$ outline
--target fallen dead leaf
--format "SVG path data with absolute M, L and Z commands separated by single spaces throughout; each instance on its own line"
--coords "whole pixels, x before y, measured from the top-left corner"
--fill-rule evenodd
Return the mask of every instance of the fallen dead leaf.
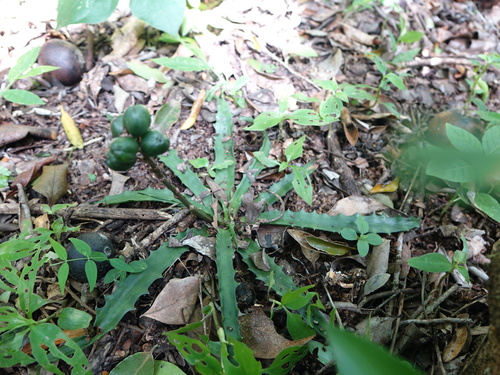
M 466 347 L 470 341 L 470 330 L 468 326 L 461 326 L 454 329 L 453 337 L 449 343 L 446 346 L 443 352 L 442 358 L 443 362 L 449 362 L 458 356 L 462 351 Z
M 57 132 L 53 129 L 49 128 L 43 128 L 31 126 L 19 125 L 9 123 L 0 126 L 0 147 L 5 145 L 19 140 L 25 138 L 29 134 L 39 137 L 44 138 L 56 140 L 57 136 Z
M 141 316 L 150 318 L 165 324 L 181 325 L 186 324 L 190 321 L 191 316 L 195 310 L 199 295 L 200 289 L 200 276 L 196 275 L 180 279 L 171 279 L 163 289 L 158 296 L 151 307 L 146 313 Z
M 21 184 L 22 187 L 26 187 L 29 183 L 36 179 L 41 173 L 42 167 L 53 162 L 58 159 L 54 156 L 48 157 L 32 161 L 30 165 L 26 170 L 19 174 L 14 179 L 11 183 L 11 190 L 7 194 L 6 198 L 12 197 L 17 191 L 17 184 Z
M 198 96 L 192 106 L 189 117 L 185 120 L 183 124 L 181 125 L 180 130 L 186 130 L 192 127 L 196 121 L 197 118 L 200 111 L 206 95 L 205 90 L 201 89 L 198 95 Z
M 255 308 L 253 312 L 239 318 L 240 325 L 243 342 L 254 352 L 254 356 L 258 358 L 269 359 L 276 358 L 282 350 L 292 346 L 301 346 L 312 340 L 314 336 L 307 337 L 302 339 L 291 341 L 278 334 L 271 319 L 265 315 L 260 308 Z
M 73 146 L 80 149 L 84 147 L 84 142 L 79 129 L 76 125 L 73 119 L 64 109 L 62 105 L 60 106 L 61 116 L 61 122 L 66 135 L 70 141 Z
M 64 163 L 63 164 L 51 166 L 44 166 L 40 178 L 36 180 L 33 186 L 33 189 L 47 198 L 50 206 L 54 205 L 60 198 L 66 194 L 68 189 L 67 180 L 68 164 Z
M 376 200 L 369 197 L 363 196 L 349 196 L 338 201 L 330 210 L 327 214 L 334 216 L 340 214 L 350 216 L 358 213 L 362 215 L 368 215 L 374 213 L 374 212 L 383 210 L 388 207 Z

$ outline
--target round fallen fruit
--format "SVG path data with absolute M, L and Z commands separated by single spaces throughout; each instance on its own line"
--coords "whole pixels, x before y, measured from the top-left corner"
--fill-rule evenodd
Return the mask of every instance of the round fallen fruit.
M 144 136 L 149 129 L 151 122 L 151 116 L 147 108 L 143 105 L 133 105 L 126 109 L 123 115 L 123 124 L 125 128 L 132 136 L 136 137 L 140 137 Z
M 446 124 L 448 123 L 467 131 L 480 139 L 484 130 L 484 126 L 479 119 L 463 116 L 458 110 L 447 110 L 434 115 L 430 120 L 426 135 L 428 141 L 439 146 L 452 146 L 446 134 Z
M 69 42 L 59 39 L 50 39 L 41 47 L 38 58 L 38 63 L 41 65 L 47 65 L 59 67 L 61 68 L 47 73 L 46 72 L 46 77 L 55 83 L 59 82 L 64 85 L 69 86 L 76 84 L 81 80 L 85 69 L 85 60 L 82 52 L 75 46 Z
M 165 135 L 160 132 L 156 130 L 149 130 L 142 138 L 140 144 L 141 152 L 146 156 L 156 156 L 168 151 L 170 143 L 169 139 Z
M 69 271 L 69 276 L 79 282 L 88 282 L 88 281 L 85 271 L 85 265 L 88 260 L 80 258 L 87 258 L 79 252 L 71 242 L 66 249 L 68 257 Z M 77 239 L 81 240 L 88 244 L 93 252 L 100 252 L 104 254 L 109 258 L 113 257 L 115 253 L 112 242 L 107 237 L 102 234 L 93 232 L 80 235 Z M 97 271 L 97 280 L 105 276 L 105 275 L 112 267 L 109 261 L 96 261 Z

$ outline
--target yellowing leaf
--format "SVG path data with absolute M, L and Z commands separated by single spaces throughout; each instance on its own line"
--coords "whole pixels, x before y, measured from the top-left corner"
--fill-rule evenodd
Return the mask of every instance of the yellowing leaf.
M 186 130 L 192 127 L 193 126 L 200 111 L 206 95 L 205 90 L 200 90 L 200 91 L 197 98 L 193 104 L 192 108 L 191 109 L 189 117 L 185 120 L 183 124 L 181 125 L 180 130 Z
M 65 132 L 72 145 L 79 149 L 83 148 L 84 143 L 79 129 L 72 118 L 64 109 L 62 104 L 60 108 L 61 112 L 61 121 Z
M 394 192 L 398 189 L 399 185 L 400 178 L 396 176 L 396 179 L 386 184 L 379 184 L 373 187 L 370 191 L 371 194 L 378 193 L 385 193 Z
M 313 236 L 307 236 L 306 240 L 308 244 L 318 251 L 326 252 L 331 255 L 335 255 L 337 256 L 344 255 L 347 253 L 349 253 L 352 248 L 344 243 L 333 241 L 327 240 Z

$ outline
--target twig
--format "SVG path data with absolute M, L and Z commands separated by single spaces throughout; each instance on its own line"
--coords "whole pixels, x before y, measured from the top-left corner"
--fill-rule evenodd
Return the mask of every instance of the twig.
M 434 319 L 411 319 L 405 320 L 400 322 L 401 325 L 415 324 L 418 325 L 433 325 L 450 323 L 453 324 L 467 324 L 469 325 L 474 323 L 475 322 L 471 319 L 453 318 L 438 318 Z
M 297 72 L 286 63 L 277 57 L 277 56 L 267 49 L 267 47 L 263 46 L 262 49 L 269 57 L 281 65 L 286 69 L 292 74 L 308 83 L 317 90 L 319 91 L 321 90 L 319 86 L 314 83 L 314 82 Z

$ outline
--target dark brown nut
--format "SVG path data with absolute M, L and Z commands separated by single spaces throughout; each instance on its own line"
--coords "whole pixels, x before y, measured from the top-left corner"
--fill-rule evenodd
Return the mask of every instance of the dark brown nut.
M 69 42 L 59 39 L 50 39 L 41 47 L 37 62 L 41 65 L 47 65 L 60 67 L 61 68 L 45 74 L 50 81 L 68 86 L 74 85 L 80 81 L 84 72 L 85 66 L 85 60 L 82 52 L 75 46 Z

